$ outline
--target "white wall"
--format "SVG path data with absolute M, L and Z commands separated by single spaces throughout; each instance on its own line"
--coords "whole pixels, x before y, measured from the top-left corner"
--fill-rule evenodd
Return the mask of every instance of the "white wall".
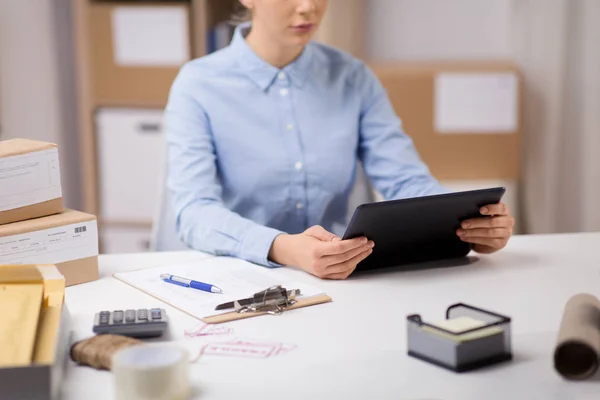
M 68 0 L 0 0 L 0 110 L 2 129 L 0 140 L 19 137 L 58 143 L 60 152 L 63 195 L 67 207 L 76 208 L 80 207 L 79 176 L 77 165 L 78 148 L 74 126 L 75 105 L 71 94 L 73 87 L 72 63 L 68 53 L 69 43 L 69 13 Z
M 512 0 L 369 0 L 367 26 L 366 54 L 368 58 L 379 60 L 482 59 L 513 58 L 513 53 L 511 42 L 511 24 Z

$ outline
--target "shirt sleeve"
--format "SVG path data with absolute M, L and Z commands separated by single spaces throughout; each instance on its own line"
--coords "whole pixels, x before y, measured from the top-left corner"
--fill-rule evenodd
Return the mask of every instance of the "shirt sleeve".
M 359 155 L 366 173 L 374 187 L 386 200 L 421 196 L 444 193 L 448 192 L 430 173 L 428 168 L 420 157 L 411 139 L 403 130 L 401 121 L 395 112 L 385 90 L 373 72 L 362 63 L 358 69 L 357 80 L 358 90 L 362 100 L 360 119 Z
M 191 94 L 192 88 L 198 89 L 198 85 L 186 77 L 185 66 L 173 84 L 165 112 L 168 169 L 167 174 L 167 187 L 170 192 L 176 220 L 176 227 L 181 239 L 190 247 L 216 255 L 236 257 L 261 265 L 271 267 L 280 266 L 267 258 L 273 241 L 282 232 L 256 223 L 233 212 L 224 205 L 222 198 L 222 187 L 219 181 L 216 164 L 216 154 L 208 117 L 203 107 Z

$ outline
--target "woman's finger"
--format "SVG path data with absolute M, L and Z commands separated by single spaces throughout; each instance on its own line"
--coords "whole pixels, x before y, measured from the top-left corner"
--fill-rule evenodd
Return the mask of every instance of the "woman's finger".
M 319 225 L 314 225 L 306 230 L 304 233 L 308 235 L 316 238 L 322 241 L 331 241 L 335 239 L 339 239 L 340 238 L 336 235 L 328 231 L 321 226 Z
M 475 228 L 473 229 L 459 229 L 457 232 L 458 236 L 462 238 L 476 237 L 499 238 L 506 238 L 512 235 L 512 228 Z
M 347 239 L 347 240 L 324 242 L 318 243 L 317 254 L 320 258 L 328 255 L 337 255 L 342 254 L 365 245 L 368 243 L 368 239 L 364 237 L 358 237 L 360 238 Z
M 502 215 L 506 216 L 510 214 L 509 210 L 507 205 L 503 203 L 499 203 L 497 204 L 493 204 L 487 205 L 483 207 L 479 210 L 482 215 Z
M 514 219 L 509 216 L 499 216 L 495 217 L 490 217 L 478 218 L 466 220 L 461 223 L 461 228 L 465 230 L 477 228 L 512 228 L 514 225 Z
M 464 241 L 472 244 L 481 245 L 487 246 L 496 249 L 500 249 L 507 245 L 508 238 L 503 239 L 499 238 L 479 237 L 470 237 L 462 239 Z
M 359 247 L 353 249 L 344 253 L 333 255 L 324 256 L 322 259 L 324 263 L 329 266 L 332 266 L 343 263 L 355 257 L 360 254 L 373 248 L 374 244 L 373 240 L 368 242 L 368 243 Z
M 354 270 L 359 262 L 363 261 L 365 259 L 372 253 L 372 249 L 368 249 L 370 250 L 364 251 L 347 261 L 343 263 L 334 265 L 329 267 L 326 271 L 325 279 L 346 279 Z

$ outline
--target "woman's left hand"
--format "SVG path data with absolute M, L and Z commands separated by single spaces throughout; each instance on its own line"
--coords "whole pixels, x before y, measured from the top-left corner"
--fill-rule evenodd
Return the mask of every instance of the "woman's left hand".
M 505 204 L 501 203 L 482 207 L 480 213 L 487 217 L 466 220 L 462 222 L 461 227 L 457 232 L 458 235 L 463 241 L 474 244 L 473 250 L 477 252 L 489 254 L 497 251 L 505 247 L 512 233 L 515 221 Z

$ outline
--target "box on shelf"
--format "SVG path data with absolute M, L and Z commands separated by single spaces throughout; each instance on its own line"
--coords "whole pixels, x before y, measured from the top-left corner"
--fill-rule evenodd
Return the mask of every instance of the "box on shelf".
M 63 206 L 58 148 L 55 144 L 25 139 L 13 139 L 0 142 L 0 225 L 55 214 L 63 211 Z
M 0 264 L 55 264 L 65 278 L 67 286 L 78 284 L 98 279 L 98 232 L 96 216 L 68 209 L 62 213 L 45 217 L 22 221 L 0 226 Z
M 435 177 L 441 180 L 518 180 L 520 167 L 520 76 L 516 66 L 509 62 L 400 62 L 376 63 L 369 65 L 386 90 L 395 111 L 401 119 L 404 131 L 412 138 L 419 153 Z
M 160 190 L 161 178 L 164 167 L 165 144 L 163 126 L 163 111 L 158 109 L 100 108 L 95 114 L 99 185 L 100 217 L 103 224 L 114 224 L 145 225 L 150 226 L 155 216 Z
M 315 35 L 314 40 L 330 46 L 335 47 L 349 53 L 358 58 L 364 58 L 365 48 L 365 26 L 367 7 L 367 0 L 331 0 L 328 5 L 328 11 L 324 15 L 318 30 Z
M 2 390 L 2 398 L 19 398 L 37 400 L 57 400 L 60 396 L 61 383 L 68 358 L 72 335 L 72 324 L 70 315 L 64 302 L 65 286 L 65 279 L 54 265 L 0 265 L 0 305 L 2 305 L 2 317 L 7 329 L 0 330 L 0 386 Z
M 94 102 L 98 105 L 133 105 L 162 106 L 166 104 L 170 88 L 182 65 L 191 58 L 191 48 L 189 27 L 190 13 L 190 2 L 147 3 L 119 2 L 90 2 L 90 22 L 92 71 Z

